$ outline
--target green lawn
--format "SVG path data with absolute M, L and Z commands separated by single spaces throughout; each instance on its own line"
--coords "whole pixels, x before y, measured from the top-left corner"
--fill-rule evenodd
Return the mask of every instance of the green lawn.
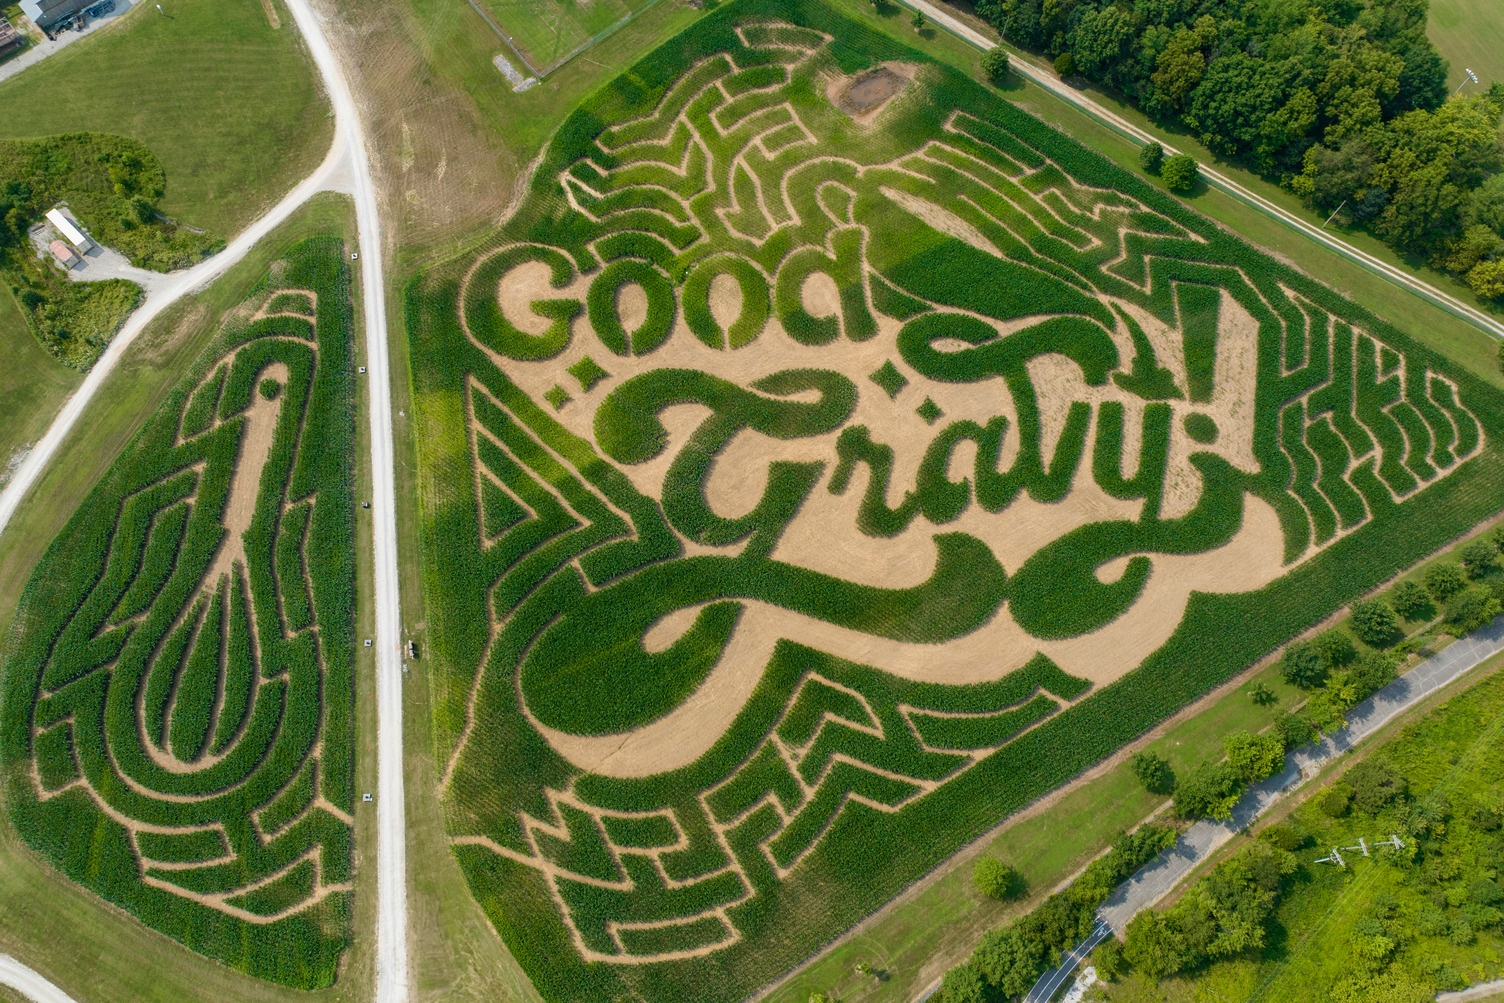
M 272 30 L 259 0 L 169 0 L 159 15 L 153 3 L 143 3 L 117 21 L 0 84 L 0 138 L 26 138 L 72 131 L 117 132 L 143 141 L 159 158 L 167 176 L 167 191 L 159 209 L 179 221 L 229 237 L 265 211 L 319 164 L 331 141 L 333 121 L 314 68 L 285 8 L 281 13 L 283 28 Z
M 34 443 L 45 431 L 65 400 L 82 382 L 84 374 L 64 366 L 42 349 L 26 324 L 15 301 L 7 291 L 0 291 L 0 488 L 11 479 L 9 466 L 23 448 Z
M 1483 88 L 1487 88 L 1492 81 L 1504 79 L 1504 13 L 1496 0 L 1431 0 L 1428 34 L 1441 53 L 1450 63 L 1448 80 L 1450 88 L 1455 89 L 1465 80 L 1465 68 L 1471 68 L 1477 74 Z
M 482 5 L 498 28 L 505 32 L 537 71 L 543 70 L 642 6 L 647 0 L 596 0 L 592 3 L 578 4 L 568 0 L 481 0 Z
M 375 882 L 364 877 L 374 870 L 374 812 L 357 804 L 354 940 L 336 986 L 318 993 L 296 992 L 247 978 L 187 950 L 59 876 L 26 849 L 9 825 L 0 826 L 0 948 L 35 968 L 79 1000 L 135 1000 L 159 1003 L 214 999 L 267 1003 L 330 1003 L 371 999 Z M 17 597 L 38 557 L 131 436 L 208 341 L 223 314 L 246 298 L 269 264 L 302 239 L 323 233 L 353 239 L 354 221 L 350 201 L 342 196 L 322 195 L 314 199 L 207 290 L 180 303 L 144 331 L 112 373 L 41 480 L 0 537 L 0 636 L 7 636 Z M 370 653 L 359 663 L 357 704 L 364 716 L 373 705 Z M 374 787 L 375 755 L 363 740 L 358 747 L 357 782 L 367 789 Z M 359 623 L 370 624 L 369 563 L 363 564 Z M 364 451 L 358 458 L 359 477 L 369 478 Z M 361 717 L 362 735 L 372 735 L 373 720 Z

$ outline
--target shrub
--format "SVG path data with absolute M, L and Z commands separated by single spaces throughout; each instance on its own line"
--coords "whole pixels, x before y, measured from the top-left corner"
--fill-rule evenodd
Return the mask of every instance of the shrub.
M 1144 751 L 1134 755 L 1130 761 L 1130 768 L 1136 777 L 1150 793 L 1165 795 L 1173 791 L 1175 787 L 1175 776 L 1170 763 L 1162 757 L 1152 752 Z
M 989 898 L 1001 900 L 1012 897 L 1020 891 L 1021 881 L 1015 869 L 994 857 L 986 856 L 976 860 L 973 869 L 973 884 L 979 893 Z
M 1296 641 L 1287 646 L 1280 667 L 1281 676 L 1287 683 L 1309 690 L 1320 686 L 1324 681 L 1328 673 L 1328 664 L 1313 644 L 1308 641 Z
M 1432 596 L 1439 601 L 1445 602 L 1467 585 L 1467 578 L 1460 566 L 1452 563 L 1440 563 L 1429 568 L 1425 575 L 1425 586 Z
M 1345 814 L 1353 798 L 1353 789 L 1344 781 L 1338 781 L 1319 797 L 1319 805 L 1323 813 L 1334 818 L 1340 817 Z
M 1445 623 L 1448 631 L 1458 636 L 1468 633 L 1492 621 L 1501 611 L 1501 601 L 1484 585 L 1471 585 L 1454 594 L 1446 604 Z
M 986 51 L 981 58 L 981 68 L 988 80 L 995 84 L 1000 83 L 1007 77 L 1010 67 L 1010 61 L 1008 52 L 999 46 Z
M 1469 578 L 1477 579 L 1485 577 L 1488 573 L 1498 567 L 1499 550 L 1489 539 L 1479 538 L 1466 545 L 1460 553 L 1461 563 Z
M 1127 971 L 1128 965 L 1123 953 L 1122 943 L 1114 936 L 1109 936 L 1096 947 L 1091 956 L 1091 962 L 1101 980 L 1109 982 L 1115 981 L 1117 977 Z
M 1270 706 L 1278 701 L 1277 695 L 1264 682 L 1257 682 L 1248 690 L 1251 700 L 1258 706 Z
M 1071 52 L 1065 52 L 1056 57 L 1054 61 L 1054 69 L 1057 75 L 1063 79 L 1074 74 L 1076 66 L 1075 58 Z
M 1199 163 L 1188 154 L 1176 154 L 1165 159 L 1160 170 L 1160 176 L 1171 191 L 1189 191 L 1194 187 L 1199 174 Z
M 1163 146 L 1158 141 L 1151 141 L 1141 148 L 1138 155 L 1139 163 L 1145 172 L 1151 174 L 1159 174 L 1165 159 L 1165 152 Z
M 1346 784 L 1352 789 L 1352 803 L 1357 810 L 1368 815 L 1374 815 L 1393 802 L 1405 798 L 1408 788 L 1408 782 L 1381 759 L 1370 757 L 1355 765 L 1345 776 Z
M 1392 591 L 1390 600 L 1393 609 L 1402 617 L 1412 620 L 1420 618 L 1431 608 L 1429 593 L 1419 582 L 1409 579 L 1398 582 Z
M 1259 838 L 1271 843 L 1284 851 L 1294 851 L 1303 847 L 1310 839 L 1309 834 L 1291 817 L 1283 822 L 1267 827 L 1259 833 Z
M 925 27 L 927 22 L 923 12 L 916 9 L 911 19 L 911 24 L 916 31 L 922 31 Z
M 1243 790 L 1236 772 L 1226 763 L 1205 763 L 1177 782 L 1174 799 L 1174 810 L 1177 816 L 1184 818 L 1203 818 L 1225 819 L 1230 817 L 1232 808 L 1242 795 Z
M 981 976 L 970 964 L 963 964 L 955 967 L 946 972 L 942 982 L 941 997 L 944 1003 L 987 1003 L 987 992 Z M 813 996 L 810 1003 L 816 1003 Z
M 1295 713 L 1285 711 L 1277 714 L 1271 728 L 1287 750 L 1301 747 L 1315 740 L 1318 735 L 1317 729 L 1309 720 Z
M 1284 766 L 1285 748 L 1279 737 L 1273 734 L 1253 734 L 1246 732 L 1236 732 L 1225 736 L 1224 746 L 1230 766 L 1240 782 L 1245 785 L 1255 783 L 1277 773 Z
M 1340 628 L 1331 628 L 1312 639 L 1311 644 L 1323 660 L 1328 670 L 1333 670 L 1346 666 L 1356 658 L 1356 652 L 1350 635 Z
M 1351 609 L 1353 628 L 1358 637 L 1371 646 L 1380 648 L 1387 647 L 1399 640 L 1402 634 L 1394 608 L 1380 597 L 1355 604 Z

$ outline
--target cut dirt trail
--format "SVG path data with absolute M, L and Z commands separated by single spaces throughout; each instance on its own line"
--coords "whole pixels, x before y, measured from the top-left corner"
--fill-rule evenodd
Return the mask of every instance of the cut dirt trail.
M 1504 337 L 1504 323 L 1394 266 L 1364 252 L 1264 198 L 1218 171 L 1202 165 L 1200 171 L 1209 183 L 1353 262 L 1452 314 L 1477 326 L 1494 337 Z M 1140 145 L 1153 141 L 1161 143 L 1168 155 L 1180 152 L 1172 143 L 1129 122 L 1063 82 L 1050 71 L 1010 51 L 1012 68 L 1039 86 L 1083 111 L 1089 116 Z M 921 12 L 949 32 L 984 51 L 999 47 L 998 43 L 966 24 L 943 8 L 925 0 L 900 0 L 904 5 Z
M 331 189 L 354 197 L 361 261 L 367 361 L 371 382 L 370 414 L 372 447 L 377 676 L 380 727 L 378 833 L 377 1001 L 399 1003 L 409 997 L 406 918 L 405 829 L 401 760 L 401 678 L 396 553 L 395 495 L 386 317 L 378 208 L 359 114 L 344 72 L 307 0 L 287 0 L 288 7 L 307 44 L 332 103 L 336 124 L 333 142 L 322 164 L 270 210 L 231 241 L 223 251 L 192 268 L 165 276 L 128 320 L 0 494 L 0 533 L 5 529 L 21 502 L 28 496 L 89 404 L 139 334 L 161 313 L 184 296 L 199 292 L 244 258 L 250 250 L 317 193 Z M 42 1003 L 72 1003 L 62 990 L 16 960 L 0 955 L 0 981 Z

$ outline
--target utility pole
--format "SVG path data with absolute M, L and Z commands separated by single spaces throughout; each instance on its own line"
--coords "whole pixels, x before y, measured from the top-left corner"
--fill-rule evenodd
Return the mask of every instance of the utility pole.
M 1323 224 L 1322 229 L 1324 230 L 1341 210 L 1345 206 L 1346 200 L 1344 199 L 1342 203 L 1334 211 Z
M 1453 93 L 1452 97 L 1454 97 L 1470 82 L 1475 84 L 1479 83 L 1478 77 L 1469 67 L 1465 71 L 1465 79 Z

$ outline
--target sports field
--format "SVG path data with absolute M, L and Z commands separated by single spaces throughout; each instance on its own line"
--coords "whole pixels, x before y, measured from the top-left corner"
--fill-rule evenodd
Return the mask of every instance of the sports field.
M 518 213 L 487 247 L 430 271 L 408 289 L 436 744 L 449 839 L 477 897 L 545 998 L 737 999 L 763 985 L 990 826 L 1498 507 L 1497 393 L 1348 302 L 1250 248 L 943 66 L 820 5 L 750 0 L 720 7 L 590 100 L 563 125 Z
M 477 0 L 492 22 L 521 53 L 534 73 L 545 74 L 559 61 L 653 0 L 592 0 L 583 4 L 570 0 Z
M 1493 0 L 1431 0 L 1427 33 L 1449 65 L 1448 84 L 1454 90 L 1465 81 L 1465 69 L 1473 68 L 1485 90 L 1493 81 L 1504 80 L 1504 14 Z
M 247 974 L 306 990 L 332 984 L 348 939 L 352 889 L 354 582 L 352 479 L 354 412 L 349 278 L 341 241 L 322 238 L 303 242 L 281 259 L 153 415 L 49 548 L 23 594 L 5 659 L 4 750 L 10 819 L 26 843 L 62 872 L 167 936 Z
M 317 165 L 329 147 L 333 123 L 313 69 L 294 27 L 271 28 L 260 0 L 172 0 L 160 15 L 146 2 L 109 25 L 0 84 L 0 138 L 31 138 L 81 130 L 123 135 L 142 141 L 159 159 L 168 180 L 159 210 L 180 222 L 228 237 L 262 214 Z M 284 8 L 280 20 L 291 22 Z

